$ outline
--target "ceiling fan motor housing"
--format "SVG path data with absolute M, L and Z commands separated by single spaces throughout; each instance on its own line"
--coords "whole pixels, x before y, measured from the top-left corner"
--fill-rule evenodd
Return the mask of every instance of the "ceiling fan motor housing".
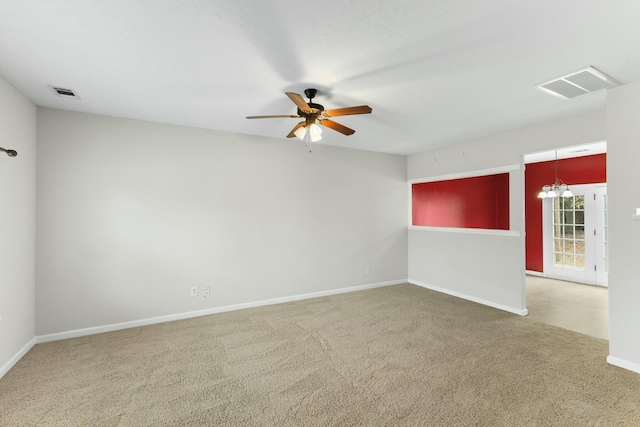
M 308 105 L 312 110 L 311 114 L 309 111 L 303 111 L 299 109 L 298 110 L 298 115 L 301 116 L 305 117 L 311 115 L 316 115 L 321 112 L 324 111 L 324 107 L 322 105 L 314 103 L 309 102 Z M 317 111 L 312 111 L 315 110 Z

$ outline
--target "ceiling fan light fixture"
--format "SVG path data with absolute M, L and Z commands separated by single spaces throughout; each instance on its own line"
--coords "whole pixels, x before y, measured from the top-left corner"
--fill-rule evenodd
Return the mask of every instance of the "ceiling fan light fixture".
M 298 128 L 294 133 L 295 136 L 301 140 L 303 140 L 305 136 L 307 131 L 306 127 L 303 126 L 303 127 Z
M 321 140 L 322 131 L 321 127 L 314 123 L 309 126 L 309 133 L 311 142 L 317 142 Z

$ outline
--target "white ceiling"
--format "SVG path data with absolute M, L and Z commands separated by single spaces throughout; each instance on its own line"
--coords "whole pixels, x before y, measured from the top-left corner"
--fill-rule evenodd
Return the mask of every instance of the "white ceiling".
M 245 120 L 246 115 L 295 114 L 295 106 L 283 93 L 316 86 L 320 92 L 315 101 L 329 108 L 368 104 L 374 109 L 371 115 L 343 117 L 335 120 L 356 130 L 356 134 L 347 137 L 325 128 L 322 143 L 375 151 L 409 154 L 606 107 L 604 91 L 563 101 L 534 89 L 533 85 L 590 65 L 624 83 L 640 80 L 640 24 L 640 0 L 537 0 L 352 0 L 348 1 L 261 0 L 0 0 L 0 74 L 39 106 L 282 138 L 297 123 L 296 119 Z M 76 90 L 82 100 L 70 100 L 56 96 L 47 85 L 60 86 Z

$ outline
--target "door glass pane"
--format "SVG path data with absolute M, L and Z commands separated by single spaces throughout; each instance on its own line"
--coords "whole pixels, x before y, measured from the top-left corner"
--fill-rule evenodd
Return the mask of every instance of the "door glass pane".
M 574 224 L 574 211 L 572 210 L 568 211 L 565 211 L 564 214 L 564 223 L 567 224 Z
M 569 210 L 573 209 L 574 205 L 574 197 L 567 197 L 565 198 L 561 198 L 562 200 L 562 205 L 564 209 Z
M 553 200 L 553 220 L 554 224 L 553 231 L 554 263 L 556 267 L 576 269 L 576 268 L 584 270 L 584 255 L 585 251 L 584 238 L 584 196 L 574 196 L 576 197 L 558 198 Z
M 572 255 L 565 254 L 565 258 L 564 265 L 567 267 L 573 267 L 575 266 L 574 261 L 575 263 L 575 257 L 576 256 Z
M 554 252 L 558 252 L 560 253 L 564 252 L 563 247 L 563 240 L 561 239 L 554 239 Z

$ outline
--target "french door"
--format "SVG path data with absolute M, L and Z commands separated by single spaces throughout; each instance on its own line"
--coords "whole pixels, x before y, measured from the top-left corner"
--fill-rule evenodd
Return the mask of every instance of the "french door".
M 577 282 L 607 286 L 608 266 L 607 227 L 607 207 L 606 184 L 588 185 L 570 185 L 573 197 L 559 197 L 552 199 L 543 199 L 543 220 L 544 272 L 545 276 Z

